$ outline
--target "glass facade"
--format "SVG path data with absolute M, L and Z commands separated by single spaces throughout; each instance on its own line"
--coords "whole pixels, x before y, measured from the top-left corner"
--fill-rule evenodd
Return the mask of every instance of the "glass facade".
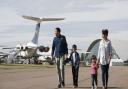
M 87 52 L 88 52 L 90 53 L 85 53 L 84 56 L 84 58 L 85 56 L 84 61 L 87 65 L 91 63 L 91 57 L 92 55 L 96 55 L 97 56 L 98 55 L 98 51 L 99 45 L 101 39 L 97 39 L 92 42 L 87 50 Z M 112 59 L 120 59 L 120 58 L 113 47 L 112 48 Z

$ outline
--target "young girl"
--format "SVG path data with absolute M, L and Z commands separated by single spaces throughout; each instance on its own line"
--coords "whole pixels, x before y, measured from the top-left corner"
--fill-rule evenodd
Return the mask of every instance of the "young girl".
M 92 85 L 92 89 L 97 89 L 97 71 L 98 67 L 96 61 L 97 59 L 95 55 L 92 55 L 91 62 L 91 79 Z

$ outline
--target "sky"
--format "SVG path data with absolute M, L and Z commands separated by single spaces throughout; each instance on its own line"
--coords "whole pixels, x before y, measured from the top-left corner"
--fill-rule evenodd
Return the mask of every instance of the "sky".
M 66 36 L 69 48 L 71 48 L 72 43 L 73 44 L 77 44 L 79 49 L 83 49 L 86 53 L 86 51 L 88 47 L 91 43 L 93 41 L 96 39 L 101 38 L 101 33 L 102 29 L 108 29 L 109 31 L 109 38 L 112 42 L 112 44 L 115 49 L 121 58 L 125 60 L 128 59 L 127 53 L 128 49 L 127 44 L 128 46 L 128 11 L 127 13 L 128 7 L 128 0 L 0 0 L 0 46 L 14 46 L 20 43 L 31 41 L 35 31 L 35 22 L 28 21 L 22 18 L 22 15 L 27 15 L 41 17 L 64 17 L 65 19 L 64 21 L 54 22 L 44 22 L 41 24 L 39 40 L 39 45 L 51 46 L 54 35 L 54 28 L 56 27 L 60 27 L 62 31 L 62 34 Z

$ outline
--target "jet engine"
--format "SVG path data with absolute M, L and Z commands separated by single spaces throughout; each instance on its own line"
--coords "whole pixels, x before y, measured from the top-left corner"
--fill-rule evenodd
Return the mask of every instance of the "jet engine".
M 50 48 L 48 47 L 41 46 L 38 48 L 40 52 L 48 52 Z

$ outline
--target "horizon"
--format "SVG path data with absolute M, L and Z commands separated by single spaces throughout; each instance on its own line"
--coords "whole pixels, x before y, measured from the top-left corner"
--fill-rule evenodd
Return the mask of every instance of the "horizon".
M 126 12 L 128 8 L 128 1 L 126 0 L 109 0 L 105 1 L 99 0 L 84 0 L 80 1 L 72 0 L 63 0 L 60 2 L 59 0 L 55 0 L 54 4 L 51 0 L 40 0 L 36 1 L 28 0 L 27 1 L 23 0 L 18 0 L 20 1 L 14 0 L 9 1 L 7 0 L 0 0 L 1 1 L 0 6 L 0 20 L 0 45 L 7 46 L 16 46 L 18 42 L 19 43 L 31 41 L 32 38 L 35 32 L 35 23 L 31 21 L 24 20 L 21 15 L 27 15 L 41 17 L 64 17 L 65 19 L 64 21 L 52 22 L 45 22 L 41 24 L 39 39 L 39 44 L 46 46 L 51 46 L 54 35 L 54 28 L 59 26 L 62 30 L 62 34 L 66 36 L 69 47 L 70 49 L 72 44 L 77 44 L 79 49 L 84 49 L 86 53 L 86 51 L 91 42 L 97 39 L 101 38 L 101 32 L 104 28 L 109 30 L 109 37 L 108 37 L 112 42 L 112 44 L 115 49 L 117 53 L 121 58 L 125 60 L 128 59 L 127 54 L 128 46 L 127 48 L 128 42 L 128 29 L 127 31 L 128 25 L 128 13 Z

